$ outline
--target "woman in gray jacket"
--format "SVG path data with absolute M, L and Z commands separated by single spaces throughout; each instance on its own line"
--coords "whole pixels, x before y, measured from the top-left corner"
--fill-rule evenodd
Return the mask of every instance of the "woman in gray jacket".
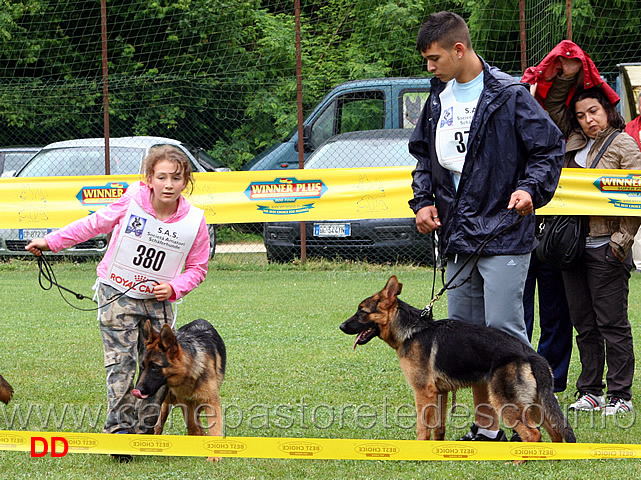
M 631 256 L 631 248 L 641 221 L 640 217 L 590 216 L 586 246 L 580 265 L 562 272 L 572 322 L 577 332 L 576 340 L 580 355 L 582 370 L 577 382 L 577 400 L 569 408 L 577 410 L 602 410 L 605 415 L 629 412 L 633 409 L 631 388 L 634 372 L 633 340 L 628 315 L 628 299 L 630 271 L 634 268 Z M 612 135 L 617 133 L 594 168 L 605 169 L 641 169 L 641 153 L 634 139 L 622 131 L 626 125 L 624 120 L 600 88 L 578 89 L 567 105 L 568 94 L 579 82 L 583 66 L 581 60 L 560 58 L 562 71 L 554 80 L 545 100 L 545 108 L 566 137 L 566 153 L 563 167 L 589 169 L 604 144 Z M 607 362 L 607 402 L 604 396 L 603 374 Z

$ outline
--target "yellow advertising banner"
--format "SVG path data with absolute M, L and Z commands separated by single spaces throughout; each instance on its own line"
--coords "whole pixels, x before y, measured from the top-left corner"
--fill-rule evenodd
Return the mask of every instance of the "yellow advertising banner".
M 563 169 L 559 184 L 552 200 L 543 208 L 538 211 L 541 215 L 573 214 L 584 215 L 641 216 L 641 171 L 602 169 L 573 169 Z
M 404 218 L 414 216 L 407 203 L 412 196 L 411 177 L 412 167 L 387 167 L 360 169 L 318 169 L 310 170 L 195 173 L 196 185 L 190 201 L 205 211 L 207 223 L 214 224 L 278 221 L 344 220 L 368 218 Z M 58 228 L 116 201 L 130 184 L 140 179 L 138 175 L 114 176 L 8 178 L 0 179 L 0 228 L 28 229 L 33 228 Z M 564 214 L 636 216 L 641 214 L 641 171 L 564 169 L 555 195 L 550 204 L 536 212 L 542 214 Z

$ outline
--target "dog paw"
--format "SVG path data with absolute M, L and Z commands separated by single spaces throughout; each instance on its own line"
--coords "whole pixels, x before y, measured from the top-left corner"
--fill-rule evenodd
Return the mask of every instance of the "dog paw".
M 220 457 L 207 457 L 207 461 L 212 462 L 219 462 L 223 459 Z

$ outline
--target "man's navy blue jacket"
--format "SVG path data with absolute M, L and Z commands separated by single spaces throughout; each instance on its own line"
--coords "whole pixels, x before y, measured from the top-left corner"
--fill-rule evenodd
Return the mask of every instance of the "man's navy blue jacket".
M 565 150 L 565 143 L 561 132 L 530 93 L 528 87 L 483 61 L 484 87 L 470 129 L 465 160 L 459 186 L 456 191 L 451 173 L 438 163 L 435 146 L 436 127 L 441 112 L 440 95 L 446 84 L 437 78 L 431 80 L 431 92 L 409 142 L 409 152 L 417 158 L 417 168 L 412 172 L 414 198 L 408 202 L 415 213 L 425 206 L 436 205 L 442 225 L 439 234 L 441 254 L 449 258 L 458 253 L 473 253 L 495 228 L 495 232 L 517 221 L 519 217 L 514 208 L 503 221 L 511 194 L 518 189 L 526 191 L 531 195 L 535 209 L 542 207 L 553 197 L 560 176 Z M 530 253 L 535 247 L 535 215 L 524 216 L 523 221 L 501 234 L 483 249 L 482 255 L 510 255 Z

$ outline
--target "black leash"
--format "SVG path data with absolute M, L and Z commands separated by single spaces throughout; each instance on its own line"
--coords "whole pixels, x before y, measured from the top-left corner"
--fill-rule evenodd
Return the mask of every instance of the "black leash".
M 432 299 L 421 312 L 421 317 L 427 316 L 429 321 L 433 319 L 433 306 L 447 290 L 457 288 L 466 283 L 471 277 L 476 266 L 480 260 L 482 251 L 490 242 L 509 229 L 517 225 L 522 221 L 524 217 L 520 217 L 517 221 L 503 228 L 496 233 L 494 233 L 509 214 L 511 210 L 507 210 L 485 240 L 479 245 L 447 283 L 443 282 L 444 284 L 440 291 L 434 296 L 436 273 L 436 264 L 434 270 L 434 279 L 432 289 Z M 458 275 L 463 271 L 465 267 L 472 259 L 476 259 L 467 277 L 460 283 L 455 285 L 451 285 Z M 444 278 L 445 269 L 442 265 L 441 270 Z M 436 263 L 436 250 L 433 258 Z
M 440 243 L 437 239 L 436 234 L 436 229 L 431 233 L 433 252 L 433 263 L 434 267 L 433 272 L 433 281 L 432 285 L 431 298 L 434 299 L 435 297 L 435 288 L 437 273 L 438 264 L 440 263 L 441 277 L 441 283 L 445 285 L 445 267 L 442 262 L 442 258 L 440 254 Z M 423 316 L 426 314 L 424 309 L 421 316 Z
M 73 308 L 82 311 L 96 311 L 116 301 L 130 290 L 140 284 L 148 282 L 157 282 L 154 280 L 148 279 L 135 283 L 124 292 L 120 292 L 115 295 L 104 304 L 93 308 L 85 308 L 77 307 L 67 300 L 63 292 L 63 290 L 75 296 L 79 300 L 87 299 L 97 303 L 94 299 L 76 292 L 59 284 L 51 266 L 44 254 L 37 257 L 39 272 L 38 280 L 40 287 L 44 290 L 49 290 L 56 286 L 61 296 L 66 303 Z

